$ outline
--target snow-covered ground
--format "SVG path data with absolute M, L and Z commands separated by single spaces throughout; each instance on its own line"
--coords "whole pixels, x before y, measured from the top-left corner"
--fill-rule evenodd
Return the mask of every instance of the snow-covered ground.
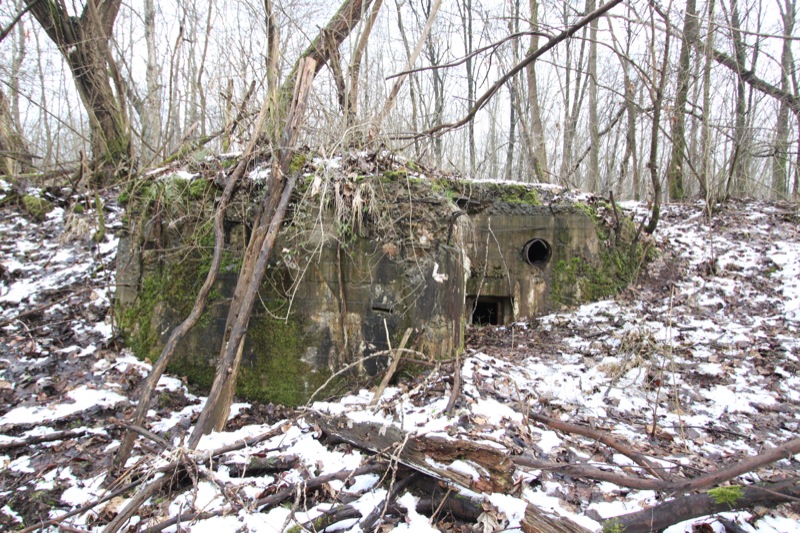
M 800 225 L 796 208 L 760 203 L 726 205 L 708 221 L 701 206 L 667 206 L 656 239 L 660 254 L 637 283 L 617 297 L 510 327 L 472 331 L 470 347 L 461 359 L 462 394 L 451 415 L 444 414 L 452 382 L 451 367 L 387 389 L 376 406 L 369 406 L 373 393 L 364 390 L 335 402 L 316 402 L 310 410 L 394 426 L 413 434 L 466 439 L 555 462 L 584 463 L 622 474 L 647 476 L 629 458 L 589 438 L 567 434 L 532 420 L 531 412 L 605 431 L 647 457 L 668 476 L 693 477 L 781 444 L 800 435 Z M 61 516 L 106 494 L 102 482 L 122 432 L 118 420 L 130 413 L 129 395 L 150 368 L 116 345 L 110 306 L 113 290 L 114 229 L 120 227 L 118 210 L 106 208 L 109 235 L 96 245 L 91 238 L 97 219 L 91 208 L 76 216 L 66 205 L 51 212 L 43 223 L 31 222 L 10 206 L 0 209 L 0 409 L 0 529 L 18 529 Z M 180 514 L 207 512 L 208 518 L 179 526 L 192 531 L 279 531 L 314 519 L 344 501 L 365 516 L 382 503 L 391 485 L 381 471 L 329 482 L 313 499 L 292 495 L 287 506 L 266 507 L 254 503 L 308 478 L 358 468 L 370 455 L 351 446 L 326 444 L 308 417 L 290 418 L 279 410 L 236 405 L 232 423 L 237 429 L 204 437 L 195 453 L 180 446 L 204 400 L 190 395 L 178 378 L 164 377 L 147 428 L 172 444 L 172 450 L 159 450 L 152 440 L 142 439 L 129 463 L 131 475 L 160 476 L 155 469 L 189 453 L 199 464 L 182 493 L 152 498 L 128 522 L 130 530 L 145 529 Z M 485 501 L 478 531 L 518 529 L 528 504 L 597 532 L 602 520 L 660 503 L 666 495 L 519 467 L 514 494 L 464 494 Z M 796 506 L 722 514 L 746 531 L 775 532 L 800 531 Z M 452 523 L 443 515 L 433 524 L 415 509 L 419 495 L 412 491 L 399 494 L 400 513 L 391 509 L 382 520 L 396 531 L 435 531 Z M 136 494 L 132 491 L 62 521 L 69 530 L 100 531 Z M 740 485 L 797 477 L 800 454 L 739 477 Z M 250 476 L 236 465 L 271 456 L 294 457 L 295 467 L 273 474 Z M 209 462 L 203 453 L 267 432 L 272 437 Z M 14 447 L 18 440 L 62 430 L 75 432 L 64 440 Z M 692 524 L 707 524 L 717 532 L 725 528 L 709 516 L 673 526 L 668 532 L 692 531 Z M 329 530 L 360 531 L 357 518 L 348 518 Z M 468 459 L 453 467 L 471 472 Z

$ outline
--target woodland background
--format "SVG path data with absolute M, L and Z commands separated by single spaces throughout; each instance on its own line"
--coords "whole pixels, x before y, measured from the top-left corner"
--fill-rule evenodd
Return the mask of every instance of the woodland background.
M 214 152 L 240 151 L 253 134 L 258 111 L 273 87 L 289 80 L 296 61 L 311 45 L 325 50 L 325 62 L 314 82 L 298 143 L 323 153 L 385 146 L 436 167 L 468 176 L 557 183 L 624 198 L 650 200 L 661 187 L 667 201 L 699 196 L 710 200 L 749 196 L 776 199 L 796 197 L 799 187 L 800 89 L 797 72 L 796 0 L 690 0 L 610 2 L 614 7 L 545 51 L 552 39 L 601 6 L 597 1 L 394 0 L 354 2 L 359 23 L 339 44 L 319 30 L 340 6 L 337 2 L 295 1 L 156 2 L 15 0 L 0 5 L 0 140 L 5 173 L 75 172 L 90 162 L 120 177 L 203 146 Z M 406 70 L 417 46 L 420 53 L 392 105 L 393 76 Z M 538 60 L 521 65 L 539 50 Z

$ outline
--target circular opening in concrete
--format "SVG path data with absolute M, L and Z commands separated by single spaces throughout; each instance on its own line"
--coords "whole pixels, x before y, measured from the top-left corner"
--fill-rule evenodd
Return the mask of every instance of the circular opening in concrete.
M 522 251 L 524 260 L 530 265 L 540 267 L 544 267 L 550 259 L 552 254 L 551 247 L 548 242 L 543 239 L 535 238 L 525 244 Z

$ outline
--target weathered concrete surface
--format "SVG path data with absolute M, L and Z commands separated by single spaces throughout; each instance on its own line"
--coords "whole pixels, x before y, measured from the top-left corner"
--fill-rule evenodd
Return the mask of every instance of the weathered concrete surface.
M 593 210 L 519 184 L 507 187 L 418 177 L 404 167 L 387 169 L 374 162 L 371 176 L 360 176 L 326 166 L 308 167 L 287 224 L 280 234 L 248 331 L 238 393 L 249 398 L 292 404 L 301 403 L 334 371 L 365 356 L 396 346 L 407 328 L 413 328 L 412 348 L 432 359 L 449 357 L 462 348 L 466 324 L 473 320 L 505 323 L 529 318 L 614 287 L 602 270 L 609 248 Z M 128 230 L 119 244 L 116 300 L 119 320 L 129 346 L 141 357 L 157 358 L 172 328 L 187 315 L 210 264 L 215 187 L 203 176 L 187 183 L 167 174 L 139 185 L 128 197 Z M 226 219 L 226 246 L 224 263 L 204 317 L 178 348 L 172 370 L 201 386 L 210 385 L 238 269 L 249 234 L 248 228 L 260 187 L 251 183 L 250 191 L 240 192 Z M 376 375 L 386 360 L 373 357 L 364 361 L 361 374 Z M 525 244 L 536 239 L 537 261 L 525 260 Z
M 560 306 L 551 299 L 552 276 L 554 265 L 577 258 L 584 260 L 596 260 L 600 254 L 600 244 L 594 223 L 584 212 L 577 209 L 563 209 L 557 214 L 551 213 L 544 206 L 534 214 L 477 214 L 469 218 L 470 224 L 460 226 L 463 232 L 462 243 L 470 260 L 471 274 L 467 282 L 467 295 L 469 302 L 482 298 L 511 298 L 513 319 L 531 318 L 552 311 Z M 535 239 L 539 239 L 548 245 L 551 252 L 549 259 L 531 264 L 524 256 L 525 244 Z M 577 286 L 565 286 L 562 291 L 577 301 L 581 298 L 575 293 Z

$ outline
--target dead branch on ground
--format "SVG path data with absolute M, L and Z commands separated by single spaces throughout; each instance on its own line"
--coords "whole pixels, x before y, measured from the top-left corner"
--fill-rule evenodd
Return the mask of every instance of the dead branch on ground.
M 756 506 L 772 507 L 800 498 L 800 486 L 798 477 L 784 482 L 759 486 L 740 487 L 740 495 L 733 494 L 730 500 L 721 501 L 719 497 L 715 498 L 712 494 L 706 493 L 683 496 L 640 511 L 616 517 L 607 521 L 620 524 L 626 533 L 643 533 L 660 530 L 675 524 L 692 518 L 741 509 L 751 509 Z M 733 491 L 739 490 L 730 486 Z

